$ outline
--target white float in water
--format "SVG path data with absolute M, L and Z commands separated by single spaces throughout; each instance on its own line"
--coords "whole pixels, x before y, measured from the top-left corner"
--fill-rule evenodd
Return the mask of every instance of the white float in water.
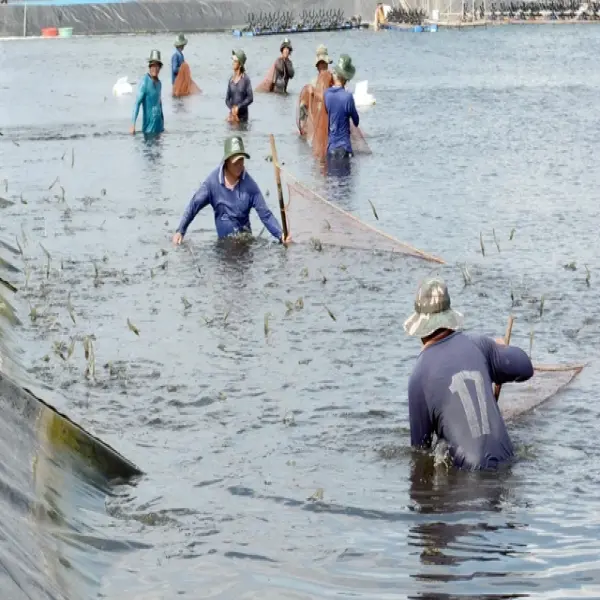
M 112 91 L 114 96 L 119 96 L 133 93 L 132 92 L 132 85 L 128 82 L 128 78 L 129 77 L 125 76 L 118 79 L 114 85 Z
M 356 82 L 355 89 L 354 94 L 353 94 L 356 107 L 362 107 L 374 105 L 376 102 L 375 97 L 368 92 L 368 80 Z

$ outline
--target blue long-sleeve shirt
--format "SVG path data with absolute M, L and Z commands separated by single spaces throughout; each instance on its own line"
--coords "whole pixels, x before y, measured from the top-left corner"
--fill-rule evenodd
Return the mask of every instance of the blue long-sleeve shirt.
M 350 136 L 350 120 L 351 118 L 355 127 L 359 127 L 359 116 L 357 112 L 354 100 L 353 95 L 344 88 L 340 86 L 334 86 L 324 91 L 324 100 L 328 116 L 329 129 L 328 130 L 328 143 L 327 152 L 341 147 L 351 154 L 352 150 Z
M 446 442 L 455 466 L 460 468 L 477 469 L 495 468 L 501 462 L 513 456 L 513 447 L 494 395 L 492 383 L 500 384 L 525 381 L 533 376 L 533 366 L 525 352 L 515 346 L 502 346 L 485 336 L 455 332 L 424 349 L 420 355 L 409 382 L 408 392 L 411 444 L 420 447 L 429 447 L 434 433 Z
M 190 201 L 184 213 L 177 231 L 184 236 L 189 226 L 200 210 L 211 204 L 214 211 L 215 226 L 219 238 L 244 232 L 251 233 L 250 216 L 251 209 L 255 209 L 260 219 L 269 232 L 277 239 L 281 239 L 282 231 L 278 222 L 268 207 L 258 186 L 251 176 L 244 170 L 240 179 L 232 191 L 225 186 L 224 173 L 224 166 L 222 162 L 206 179 Z
M 247 74 L 244 73 L 238 82 L 235 84 L 232 77 L 229 81 L 225 100 L 228 108 L 231 109 L 234 105 L 238 105 L 238 116 L 241 121 L 248 120 L 248 106 L 253 103 L 253 93 L 251 81 Z
M 185 61 L 183 53 L 177 48 L 172 57 L 171 62 L 171 66 L 172 84 L 174 84 L 180 68 L 184 61 Z
M 143 110 L 142 132 L 147 133 L 156 134 L 164 131 L 164 119 L 161 96 L 162 86 L 160 80 L 153 80 L 149 74 L 146 74 L 139 83 L 137 95 L 133 111 L 132 120 L 132 124 L 135 125 L 139 114 L 140 106 Z

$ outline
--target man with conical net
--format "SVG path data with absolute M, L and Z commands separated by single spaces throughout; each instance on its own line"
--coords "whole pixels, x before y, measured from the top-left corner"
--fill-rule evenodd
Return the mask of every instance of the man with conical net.
M 474 470 L 496 468 L 515 454 L 494 394 L 493 383 L 522 382 L 529 380 L 534 374 L 532 362 L 524 351 L 514 346 L 507 346 L 501 337 L 495 340 L 479 334 L 461 332 L 464 316 L 451 308 L 450 296 L 446 284 L 439 278 L 426 279 L 419 287 L 414 304 L 415 311 L 403 324 L 408 335 L 421 338 L 423 347 L 409 381 L 408 392 L 409 414 L 412 446 L 430 448 L 434 434 L 447 445 L 449 456 L 456 467 Z

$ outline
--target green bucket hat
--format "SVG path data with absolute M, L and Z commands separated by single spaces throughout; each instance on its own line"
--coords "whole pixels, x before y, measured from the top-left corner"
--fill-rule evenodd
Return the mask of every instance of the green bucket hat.
M 222 161 L 225 162 L 230 158 L 234 156 L 242 156 L 246 158 L 246 159 L 250 159 L 250 155 L 245 152 L 243 140 L 240 135 L 235 135 L 227 138 L 224 143 L 224 153 Z
M 149 57 L 147 61 L 149 65 L 153 63 L 158 63 L 162 68 L 163 64 L 161 58 L 161 54 L 159 50 L 153 49 L 151 52 Z
M 463 322 L 463 315 L 451 308 L 450 297 L 446 283 L 440 278 L 428 278 L 419 285 L 414 304 L 415 312 L 404 322 L 404 329 L 408 335 L 423 338 L 428 336 L 437 330 L 443 328 L 455 330 L 462 328 Z
M 333 61 L 329 56 L 327 47 L 323 45 L 319 45 L 316 51 L 316 55 L 315 66 L 317 66 L 319 62 L 323 61 L 330 65 Z
M 342 54 L 334 68 L 334 72 L 348 82 L 354 77 L 356 70 L 353 64 L 350 56 L 346 54 Z
M 280 53 L 284 48 L 288 48 L 292 53 L 293 49 L 290 39 L 286 37 L 282 42 L 280 46 Z
M 232 50 L 232 56 L 235 56 L 239 62 L 241 66 L 245 66 L 246 61 L 247 59 L 246 55 L 244 51 L 240 49 L 234 49 L 236 50 Z
M 174 44 L 175 48 L 185 46 L 188 44 L 188 41 L 183 33 L 179 33 L 176 38 Z

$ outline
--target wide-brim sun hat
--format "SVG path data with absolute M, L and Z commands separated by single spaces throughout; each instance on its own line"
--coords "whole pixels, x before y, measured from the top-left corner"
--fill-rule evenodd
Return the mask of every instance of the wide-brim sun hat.
M 348 82 L 353 78 L 356 72 L 355 66 L 353 65 L 352 60 L 350 56 L 346 54 L 342 54 L 339 59 L 337 63 L 334 67 L 334 72 Z
M 244 51 L 240 49 L 236 49 L 232 50 L 232 59 L 236 59 L 240 64 L 241 66 L 245 66 L 246 61 L 247 59 L 246 55 Z
M 282 42 L 280 46 L 280 52 L 283 51 L 284 48 L 288 48 L 290 52 L 294 51 L 290 40 L 288 39 L 290 38 L 285 38 Z
M 441 278 L 428 278 L 419 285 L 414 304 L 414 311 L 404 323 L 404 329 L 408 335 L 423 338 L 427 337 L 439 329 L 460 330 L 463 326 L 464 319 L 461 313 L 452 309 L 450 297 L 447 286 Z

